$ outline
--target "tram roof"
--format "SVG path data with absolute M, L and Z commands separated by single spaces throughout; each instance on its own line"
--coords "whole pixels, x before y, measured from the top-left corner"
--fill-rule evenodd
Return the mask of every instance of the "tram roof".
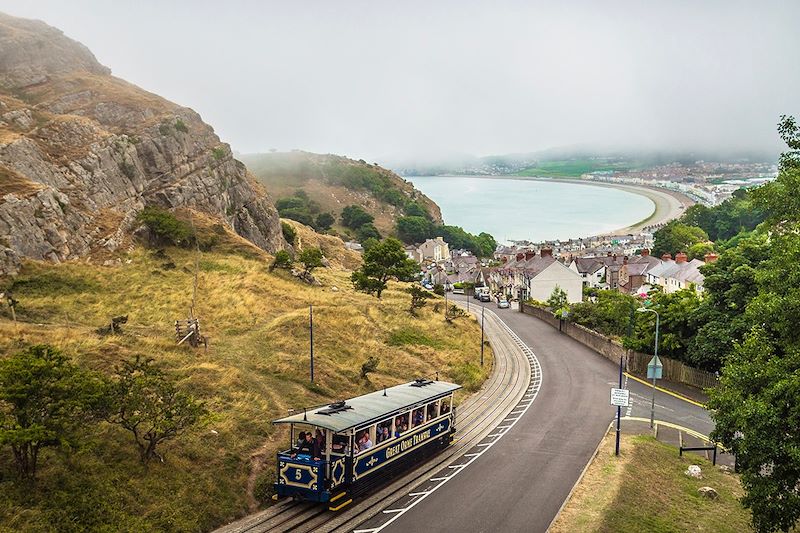
M 386 417 L 410 407 L 443 397 L 462 387 L 459 385 L 442 381 L 417 380 L 385 389 L 385 396 L 384 389 L 346 400 L 344 409 L 329 409 L 336 404 L 318 406 L 299 413 L 275 420 L 272 424 L 307 424 L 339 432 L 382 420 Z M 327 410 L 333 410 L 329 414 L 323 413 Z

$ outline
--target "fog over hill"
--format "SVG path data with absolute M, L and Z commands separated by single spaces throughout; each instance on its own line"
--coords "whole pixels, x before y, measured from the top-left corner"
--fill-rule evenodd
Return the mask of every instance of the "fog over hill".
M 573 1 L 563 5 L 551 2 L 401 2 L 237 2 L 228 4 L 194 1 L 118 3 L 98 1 L 0 0 L 0 9 L 15 15 L 42 19 L 94 50 L 102 64 L 112 65 L 117 75 L 197 110 L 234 149 L 246 153 L 299 149 L 319 153 L 334 153 L 387 165 L 390 158 L 522 153 L 575 144 L 604 145 L 651 151 L 755 150 L 775 154 L 781 150 L 774 128 L 781 114 L 797 113 L 800 73 L 790 61 L 800 44 L 800 3 L 772 0 L 755 3 L 723 0 L 700 2 Z

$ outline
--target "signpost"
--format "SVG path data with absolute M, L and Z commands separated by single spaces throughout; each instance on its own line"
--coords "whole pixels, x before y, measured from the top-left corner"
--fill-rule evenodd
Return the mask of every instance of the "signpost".
M 655 355 L 648 364 L 647 371 L 647 378 L 652 379 L 653 389 L 651 407 L 651 429 L 654 424 L 654 408 L 655 400 L 656 380 L 662 378 L 663 366 L 657 355 Z
M 619 374 L 619 388 L 612 388 L 611 393 L 610 402 L 612 406 L 617 406 L 617 419 L 616 434 L 615 455 L 619 456 L 620 442 L 621 420 L 621 407 L 629 407 L 630 401 L 629 390 L 622 388 L 623 384 L 623 356 L 620 357 Z

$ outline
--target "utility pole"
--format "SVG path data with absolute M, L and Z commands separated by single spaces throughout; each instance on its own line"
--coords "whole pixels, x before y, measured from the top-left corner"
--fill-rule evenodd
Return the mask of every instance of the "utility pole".
M 314 352 L 313 329 L 313 305 L 309 305 L 309 322 L 310 344 L 310 380 L 313 384 L 314 380 Z
M 482 306 L 481 317 L 481 339 L 480 362 L 480 366 L 483 367 L 484 365 L 484 318 L 485 306 Z
M 617 417 L 616 434 L 615 455 L 619 456 L 620 447 L 621 415 L 621 406 L 617 405 Z M 619 375 L 619 389 L 622 389 L 623 385 L 623 356 L 620 356 Z

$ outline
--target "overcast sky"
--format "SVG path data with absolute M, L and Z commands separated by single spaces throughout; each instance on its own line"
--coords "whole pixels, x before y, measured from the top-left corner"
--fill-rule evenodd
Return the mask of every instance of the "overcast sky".
M 480 155 L 522 152 L 578 143 L 644 148 L 780 150 L 775 126 L 780 114 L 800 114 L 799 1 L 573 1 L 569 2 L 365 1 L 216 1 L 0 0 L 0 10 L 14 15 L 41 19 L 88 46 L 116 75 L 199 112 L 234 149 L 243 152 L 295 149 L 342 154 L 374 160 L 397 155 L 466 153 Z

